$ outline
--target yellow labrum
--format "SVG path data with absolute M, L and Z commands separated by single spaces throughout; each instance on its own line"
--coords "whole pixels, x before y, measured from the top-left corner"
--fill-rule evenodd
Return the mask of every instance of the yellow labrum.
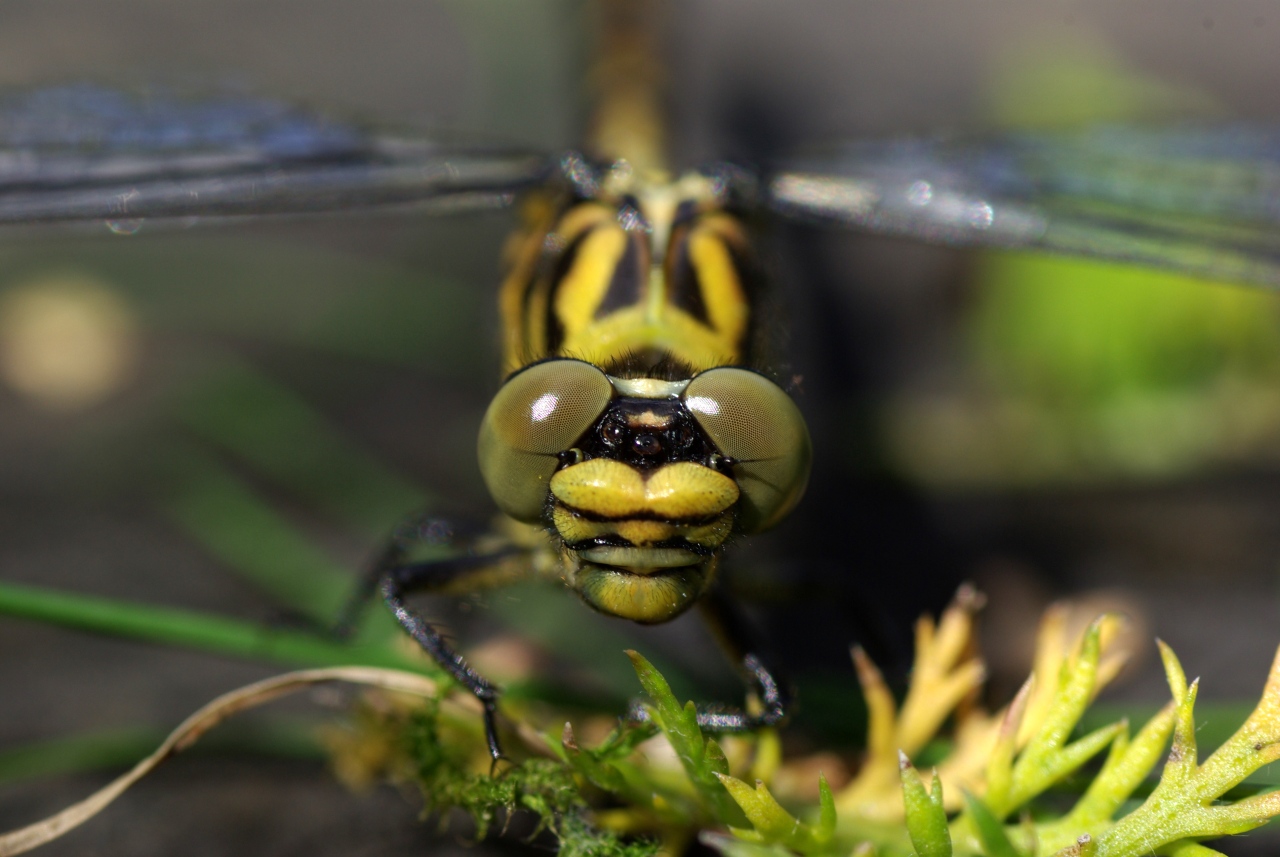
M 599 458 L 586 461 L 559 471 L 551 478 L 550 487 L 553 498 L 571 509 L 602 518 L 648 517 L 668 521 L 711 518 L 728 510 L 738 499 L 739 489 L 733 480 L 714 470 L 691 462 L 679 462 L 662 467 L 646 476 L 634 468 L 615 460 Z

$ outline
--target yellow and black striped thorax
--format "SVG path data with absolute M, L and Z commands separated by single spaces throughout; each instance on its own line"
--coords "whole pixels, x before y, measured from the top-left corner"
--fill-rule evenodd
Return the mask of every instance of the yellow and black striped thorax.
M 509 372 L 549 356 L 571 356 L 612 370 L 628 362 L 653 366 L 665 361 L 694 372 L 720 365 L 741 365 L 754 359 L 752 346 L 757 327 L 752 305 L 761 293 L 759 267 L 752 253 L 748 228 L 729 206 L 724 177 L 694 172 L 673 181 L 660 175 L 638 175 L 624 166 L 596 171 L 584 160 L 571 155 L 564 166 L 571 190 L 558 206 L 541 200 L 532 204 L 527 229 L 519 238 L 501 296 L 505 341 L 505 369 Z

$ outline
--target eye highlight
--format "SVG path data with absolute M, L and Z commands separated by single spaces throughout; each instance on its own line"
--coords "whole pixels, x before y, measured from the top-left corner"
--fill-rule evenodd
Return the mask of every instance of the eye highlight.
M 535 364 L 506 380 L 485 413 L 478 440 L 478 457 L 484 482 L 500 509 L 512 517 L 531 524 L 541 519 L 548 491 L 548 484 L 559 465 L 559 455 L 572 447 L 606 409 L 613 395 L 612 385 L 601 370 L 585 362 L 569 359 L 558 359 Z
M 737 524 L 739 531 L 750 533 L 766 530 L 781 521 L 799 501 L 807 485 L 811 464 L 811 444 L 805 421 L 791 398 L 779 387 L 760 374 L 745 369 L 726 367 L 706 371 L 693 378 L 684 392 L 683 403 L 723 455 L 733 461 L 732 471 L 741 491 Z

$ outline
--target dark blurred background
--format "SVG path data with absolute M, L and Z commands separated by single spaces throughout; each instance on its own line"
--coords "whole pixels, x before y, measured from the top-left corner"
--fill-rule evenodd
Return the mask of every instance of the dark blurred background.
M 1276 642 L 1280 419 L 1280 319 L 1271 296 L 1103 266 L 973 253 L 774 224 L 764 252 L 778 272 L 780 372 L 798 377 L 818 456 L 812 492 L 790 521 L 738 563 L 731 582 L 802 690 L 798 742 L 852 741 L 858 719 L 846 649 L 856 639 L 900 678 L 909 663 L 911 618 L 942 606 L 960 580 L 976 580 L 989 595 L 985 630 L 999 693 L 1021 681 L 1038 612 L 1057 596 L 1130 612 L 1143 655 L 1107 701 L 1157 704 L 1166 695 L 1149 639 L 1159 633 L 1205 681 L 1201 699 L 1234 704 L 1256 698 Z M 494 296 L 507 213 L 441 219 L 407 216 L 331 217 L 125 234 L 14 231 L 0 242 L 0 568 L 2 580 L 273 621 L 273 599 L 244 580 L 255 563 L 312 563 L 329 577 L 359 568 L 397 518 L 421 507 L 483 520 L 490 511 L 473 459 L 474 432 L 496 382 Z M 669 26 L 670 85 L 675 147 L 684 165 L 728 157 L 768 167 L 795 151 L 860 135 L 1071 126 L 1096 121 L 1279 119 L 1273 91 L 1280 17 L 1269 3 L 717 2 L 681 2 Z M 8 2 L 0 12 L 0 89 L 83 82 L 273 96 L 357 121 L 556 149 L 573 144 L 583 112 L 588 19 L 580 2 L 58 2 Z M 245 752 L 178 760 L 48 853 L 397 853 L 445 844 L 417 821 L 417 798 L 385 790 L 350 796 L 311 760 L 271 760 Z M 0 619 L 0 749 L 100 730 L 168 727 L 213 696 L 273 669 Z M 630 694 L 624 645 L 666 658 L 697 693 L 724 698 L 740 691 L 693 619 L 641 632 L 593 616 L 567 598 L 526 591 L 430 608 L 475 649 L 531 641 L 550 670 L 573 668 L 573 650 L 593 649 L 610 692 Z M 0 828 L 17 827 L 83 796 L 106 777 L 91 772 L 0 786 Z M 61 367 L 68 335 L 98 372 Z

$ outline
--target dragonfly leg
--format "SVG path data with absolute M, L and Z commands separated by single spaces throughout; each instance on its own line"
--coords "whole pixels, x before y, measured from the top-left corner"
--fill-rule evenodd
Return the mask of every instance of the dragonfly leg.
M 717 586 L 699 602 L 699 609 L 721 647 L 740 673 L 753 699 L 746 709 L 717 705 L 699 706 L 697 717 L 698 725 L 707 731 L 720 733 L 752 731 L 780 724 L 787 718 L 791 697 L 787 686 L 756 652 L 757 647 L 741 609 Z M 628 717 L 641 723 L 648 720 L 648 713 L 641 705 L 633 705 Z
M 412 591 L 429 591 L 455 582 L 459 574 L 455 565 L 446 560 L 441 563 L 423 563 L 390 568 L 382 575 L 379 587 L 384 600 L 403 629 L 447 672 L 460 684 L 468 689 L 481 703 L 487 743 L 490 754 L 495 762 L 503 756 L 496 728 L 496 706 L 500 690 L 467 663 L 444 639 L 439 631 L 403 602 L 405 595 Z M 490 565 L 500 557 L 467 557 L 476 560 L 487 560 Z
M 489 550 L 483 553 L 466 553 L 425 561 L 407 561 L 408 550 L 414 545 L 423 543 L 465 549 L 467 542 L 455 536 L 455 529 L 441 518 L 425 517 L 410 521 L 398 528 L 387 545 L 365 572 L 339 618 L 335 633 L 349 637 L 363 608 L 375 592 L 379 593 L 401 626 L 450 676 L 474 695 L 481 702 L 488 750 L 495 762 L 503 757 L 496 726 L 496 706 L 500 689 L 475 670 L 446 641 L 439 631 L 405 603 L 405 598 L 412 593 L 463 593 L 503 585 L 527 575 L 526 550 L 514 546 Z
M 409 551 L 417 545 L 437 546 L 458 551 L 465 551 L 480 531 L 474 528 L 467 528 L 450 519 L 429 514 L 408 518 L 395 529 L 381 550 L 366 567 L 350 594 L 331 630 L 332 635 L 341 639 L 349 639 L 354 633 L 362 613 L 377 592 L 382 578 L 388 569 L 404 565 Z M 475 557 L 463 554 L 440 561 L 440 577 L 448 577 L 447 570 L 442 566 L 451 562 L 459 563 L 454 575 L 461 575 L 473 564 Z

